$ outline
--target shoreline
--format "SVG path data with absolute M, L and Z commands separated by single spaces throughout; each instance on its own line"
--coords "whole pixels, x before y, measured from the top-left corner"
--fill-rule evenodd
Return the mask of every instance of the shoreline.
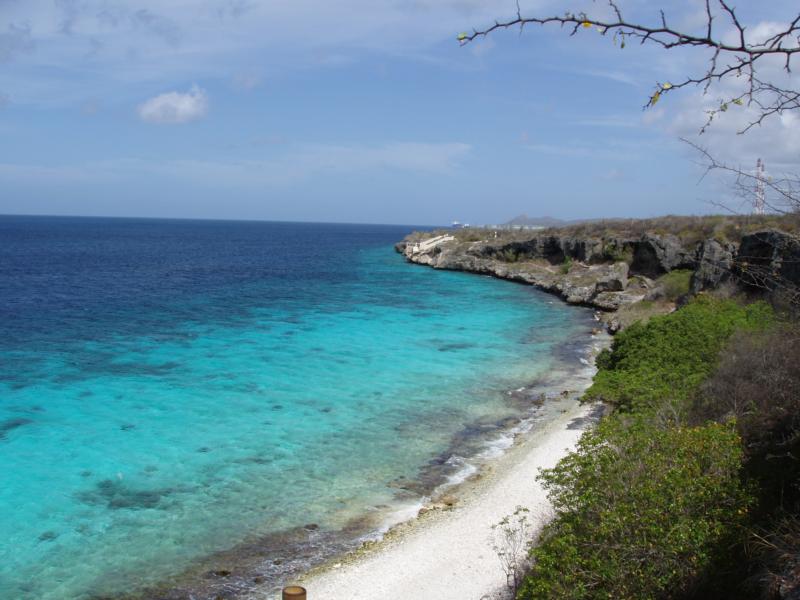
M 343 555 L 334 556 L 316 566 L 297 579 L 297 583 L 306 587 L 311 600 L 370 600 L 377 597 L 389 600 L 431 596 L 442 599 L 462 600 L 466 598 L 502 600 L 510 597 L 499 559 L 492 548 L 493 526 L 521 505 L 529 509 L 534 533 L 550 520 L 549 504 L 545 491 L 535 478 L 540 469 L 552 467 L 575 446 L 582 433 L 600 418 L 603 406 L 580 404 L 579 399 L 591 382 L 596 371 L 593 360 L 581 373 L 573 373 L 564 383 L 578 383 L 565 399 L 553 402 L 549 418 L 532 417 L 527 425 L 510 432 L 512 442 L 497 455 L 489 457 L 469 476 L 462 481 L 442 488 L 420 510 L 388 528 L 382 536 L 365 540 L 360 547 Z M 265 600 L 277 597 L 276 591 L 261 589 L 244 596 L 249 600 Z M 610 343 L 610 336 L 592 337 L 592 358 Z
M 299 584 L 307 588 L 310 600 L 370 600 L 377 597 L 392 600 L 421 597 L 458 600 L 469 598 L 498 600 L 510 597 L 500 562 L 492 547 L 492 526 L 521 506 L 529 509 L 534 531 L 538 531 L 550 518 L 550 505 L 545 491 L 535 478 L 541 468 L 551 468 L 573 448 L 582 434 L 598 417 L 598 405 L 581 405 L 576 402 L 572 407 L 534 431 L 518 435 L 513 446 L 475 475 L 453 489 L 430 509 L 390 529 L 379 541 L 368 543 L 343 557 L 336 557 L 312 570 L 299 579 Z M 248 595 L 251 600 L 272 598 L 271 593 Z
M 583 307 L 586 313 L 578 335 L 561 342 L 549 368 L 521 387 L 505 389 L 509 404 L 517 407 L 518 417 L 480 425 L 473 433 L 468 429 L 431 462 L 432 472 L 426 475 L 423 465 L 418 479 L 407 481 L 411 487 L 398 486 L 396 501 L 384 507 L 383 514 L 366 514 L 347 524 L 344 529 L 330 530 L 313 524 L 268 536 L 257 537 L 200 560 L 181 574 L 141 591 L 115 595 L 119 600 L 142 600 L 149 597 L 211 599 L 219 597 L 248 600 L 279 598 L 281 586 L 308 580 L 311 575 L 335 570 L 334 565 L 351 562 L 355 557 L 369 554 L 420 523 L 428 523 L 452 512 L 447 503 L 454 499 L 457 505 L 494 480 L 495 474 L 514 462 L 531 440 L 538 440 L 558 422 L 568 424 L 573 417 L 582 421 L 593 412 L 578 403 L 578 399 L 590 384 L 595 373 L 594 356 L 612 340 L 608 334 L 592 326 L 593 315 Z M 493 559 L 492 564 L 499 569 L 500 564 L 487 538 L 482 547 Z M 316 592 L 310 598 L 334 599 Z M 535 472 L 528 478 L 533 482 Z

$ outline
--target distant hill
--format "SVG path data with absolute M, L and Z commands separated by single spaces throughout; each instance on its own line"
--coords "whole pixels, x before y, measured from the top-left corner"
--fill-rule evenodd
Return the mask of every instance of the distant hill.
M 568 221 L 547 216 L 541 217 L 528 217 L 525 213 L 514 218 L 503 224 L 504 226 L 545 227 L 560 227 L 568 224 Z

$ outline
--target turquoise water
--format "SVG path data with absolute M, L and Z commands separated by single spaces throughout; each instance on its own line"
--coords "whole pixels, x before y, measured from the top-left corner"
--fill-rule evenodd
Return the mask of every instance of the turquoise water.
M 562 305 L 530 288 L 472 275 L 436 271 L 406 264 L 389 243 L 402 237 L 402 229 L 352 229 L 319 252 L 307 250 L 310 239 L 328 230 L 248 230 L 249 245 L 232 243 L 230 230 L 196 232 L 184 223 L 186 239 L 200 239 L 192 259 L 168 221 L 164 231 L 94 224 L 109 235 L 104 245 L 77 226 L 51 250 L 54 236 L 18 236 L 3 271 L 6 298 L 0 412 L 0 509 L 0 597 L 45 600 L 109 596 L 140 589 L 178 576 L 203 558 L 263 536 L 316 524 L 321 532 L 338 532 L 366 514 L 378 521 L 415 496 L 407 491 L 398 495 L 397 479 L 413 480 L 467 428 L 520 413 L 505 394 L 551 369 L 564 342 L 587 334 L 589 313 Z M 264 252 L 263 261 L 282 264 L 278 271 L 249 276 L 245 267 L 223 256 L 234 256 L 276 235 L 284 246 L 297 244 L 300 259 Z M 82 259 L 53 269 L 46 252 L 73 252 L 76 247 L 90 248 Z M 172 271 L 183 282 L 178 286 L 162 272 L 172 247 L 183 263 Z M 0 231 L 4 238 L 45 225 L 11 222 Z M 125 294 L 109 289 L 119 277 L 139 286 Z M 113 265 L 109 257 L 121 237 L 129 245 Z M 140 253 L 162 242 L 161 262 Z M 161 270 L 150 287 L 144 285 L 156 263 Z M 56 221 L 46 226 L 62 231 L 65 226 Z

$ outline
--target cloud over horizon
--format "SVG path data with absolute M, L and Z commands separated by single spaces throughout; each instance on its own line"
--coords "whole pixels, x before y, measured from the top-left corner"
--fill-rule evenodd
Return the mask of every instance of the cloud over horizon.
M 208 111 L 208 100 L 206 91 L 194 84 L 186 93 L 174 92 L 167 92 L 151 98 L 138 106 L 137 112 L 141 120 L 148 123 L 161 124 L 180 124 L 196 120 L 205 116 Z

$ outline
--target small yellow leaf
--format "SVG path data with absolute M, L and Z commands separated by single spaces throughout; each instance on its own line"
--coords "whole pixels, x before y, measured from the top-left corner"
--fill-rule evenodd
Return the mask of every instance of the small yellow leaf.
M 743 105 L 743 102 L 741 98 L 738 98 L 733 100 L 734 104 L 741 106 Z
M 660 91 L 656 91 L 651 98 L 651 105 L 653 106 L 659 101 L 661 93 Z
M 465 40 L 468 37 L 466 33 L 459 33 L 457 37 L 458 40 L 461 41 Z
M 588 28 L 592 27 L 592 23 L 588 21 L 585 21 L 581 23 L 584 28 Z
M 662 89 L 664 90 L 668 90 L 672 88 L 673 86 L 671 83 L 667 82 L 662 85 Z

